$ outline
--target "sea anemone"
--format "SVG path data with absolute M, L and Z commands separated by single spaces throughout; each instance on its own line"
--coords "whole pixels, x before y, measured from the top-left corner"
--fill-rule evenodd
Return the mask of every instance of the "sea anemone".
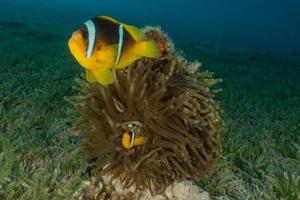
M 97 83 L 90 83 L 83 79 L 78 79 L 75 89 L 79 92 L 78 96 L 68 97 L 67 100 L 74 105 L 76 111 L 80 116 L 69 132 L 80 136 L 80 150 L 90 159 L 94 159 L 92 174 L 101 176 L 106 175 L 111 176 L 111 181 L 117 178 L 122 182 L 124 189 L 133 186 L 137 190 L 144 190 L 148 189 L 153 193 L 163 193 L 165 188 L 176 181 L 182 181 L 189 178 L 198 180 L 211 169 L 222 146 L 221 134 L 223 123 L 219 115 L 220 109 L 214 97 L 218 90 L 211 87 L 220 80 L 212 79 L 212 73 L 206 71 L 198 72 L 199 62 L 190 63 L 179 54 L 175 52 L 168 52 L 168 56 L 160 60 L 143 58 L 132 64 L 125 69 L 113 71 L 115 78 L 112 85 L 104 86 Z M 122 140 L 129 125 L 138 127 L 140 136 L 146 138 L 144 143 L 129 148 L 125 148 Z

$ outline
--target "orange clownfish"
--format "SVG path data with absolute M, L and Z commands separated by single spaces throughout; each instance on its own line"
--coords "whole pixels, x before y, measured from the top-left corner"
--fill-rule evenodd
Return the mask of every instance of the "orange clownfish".
M 126 67 L 141 57 L 159 58 L 161 55 L 160 49 L 154 40 L 145 39 L 145 33 L 138 28 L 130 25 L 124 24 L 108 16 L 99 16 L 87 21 L 76 31 L 72 35 L 68 43 L 69 48 L 72 54 L 81 66 L 86 69 L 86 77 L 89 82 L 97 82 L 103 85 L 110 85 L 113 81 L 112 68 L 122 68 Z
M 129 149 L 130 149 L 135 146 L 142 145 L 146 144 L 148 139 L 146 136 L 141 135 L 137 135 L 136 136 L 135 131 L 131 130 L 133 129 L 128 129 L 124 134 L 123 132 L 122 139 L 122 144 L 124 148 Z

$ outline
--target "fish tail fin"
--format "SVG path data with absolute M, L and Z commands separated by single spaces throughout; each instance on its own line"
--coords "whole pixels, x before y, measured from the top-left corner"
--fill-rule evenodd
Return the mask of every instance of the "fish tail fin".
M 146 136 L 141 136 L 137 138 L 136 137 L 134 144 L 137 145 L 143 145 L 147 143 L 148 139 Z
M 135 50 L 136 54 L 144 57 L 155 58 L 159 58 L 161 55 L 160 50 L 158 46 L 155 42 L 156 41 L 150 40 L 146 40 L 148 41 L 143 41 L 137 42 L 135 46 Z

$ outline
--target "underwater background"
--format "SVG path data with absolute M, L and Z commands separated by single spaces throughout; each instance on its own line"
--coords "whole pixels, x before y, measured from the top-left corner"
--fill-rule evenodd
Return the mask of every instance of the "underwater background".
M 281 1 L 277 0 L 228 1 L 188 0 L 183 1 L 171 0 L 151 0 L 147 1 L 119 0 L 75 0 L 71 1 L 47 0 L 0 0 L 0 199 L 68 199 L 78 188 L 81 182 L 88 178 L 84 174 L 87 164 L 83 157 L 74 158 L 70 154 L 78 145 L 77 141 L 64 136 L 63 132 L 70 128 L 70 122 L 76 117 L 66 112 L 70 106 L 63 98 L 75 93 L 72 89 L 75 80 L 83 71 L 71 55 L 67 47 L 67 42 L 73 31 L 90 18 L 99 15 L 108 15 L 126 23 L 141 27 L 148 25 L 159 26 L 171 37 L 177 50 L 182 50 L 189 60 L 199 60 L 202 64 L 201 70 L 208 70 L 214 72 L 214 77 L 224 79 L 217 85 L 223 89 L 216 97 L 223 111 L 222 116 L 226 125 L 223 134 L 225 146 L 214 171 L 197 184 L 213 197 L 225 197 L 229 199 L 299 199 L 300 171 L 300 15 L 300 1 L 294 0 Z

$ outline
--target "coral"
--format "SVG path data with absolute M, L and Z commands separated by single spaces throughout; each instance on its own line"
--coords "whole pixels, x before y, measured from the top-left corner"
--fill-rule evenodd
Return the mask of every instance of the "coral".
M 113 185 L 110 184 L 110 177 L 103 176 L 103 180 L 97 180 L 94 176 L 88 181 L 84 181 L 81 185 L 78 191 L 77 191 L 72 195 L 71 200 L 106 200 L 110 199 L 115 200 L 165 200 L 174 199 L 189 200 L 193 199 L 202 200 L 210 200 L 209 194 L 190 181 L 184 181 L 179 183 L 175 182 L 166 188 L 165 193 L 161 194 L 152 195 L 149 190 L 143 191 L 135 191 L 133 187 L 126 189 L 127 190 L 122 189 L 122 184 L 119 179 L 115 179 Z
M 81 136 L 80 150 L 91 159 L 95 159 L 93 173 L 95 175 L 108 175 L 112 177 L 112 181 L 117 178 L 122 181 L 124 189 L 133 186 L 138 190 L 150 189 L 151 193 L 163 193 L 168 186 L 176 181 L 182 181 L 190 178 L 198 180 L 212 168 L 216 157 L 222 146 L 220 135 L 223 123 L 219 115 L 220 108 L 213 98 L 217 91 L 210 87 L 220 81 L 213 79 L 210 71 L 198 72 L 199 62 L 189 63 L 180 54 L 172 53 L 164 60 L 142 59 L 122 70 L 114 70 L 115 82 L 109 86 L 103 86 L 97 83 L 89 83 L 82 79 L 77 80 L 78 86 L 74 88 L 79 91 L 79 95 L 66 98 L 69 102 L 73 104 L 81 117 L 69 132 L 75 135 Z M 138 126 L 142 133 L 147 139 L 147 144 L 139 145 L 129 149 L 122 147 L 122 135 L 126 130 L 129 124 Z
M 115 192 L 118 194 L 122 197 L 128 197 L 130 196 L 132 200 L 168 200 L 172 199 L 189 200 L 210 200 L 210 197 L 208 193 L 200 188 L 199 186 L 190 181 L 175 182 L 168 186 L 164 192 L 165 193 L 155 194 L 153 195 L 149 190 L 137 191 L 136 191 L 134 186 L 124 189 L 122 188 L 123 184 L 118 178 L 113 180 L 112 184 Z M 111 177 L 107 176 L 103 176 L 103 182 L 106 183 L 110 183 L 110 181 Z
M 87 181 L 83 182 L 79 190 L 80 191 L 77 191 L 73 194 L 71 199 L 74 200 L 123 200 L 129 200 L 133 199 L 133 194 L 121 195 L 117 193 L 113 187 L 105 185 L 102 181 L 100 181 L 93 177 L 90 181 Z

